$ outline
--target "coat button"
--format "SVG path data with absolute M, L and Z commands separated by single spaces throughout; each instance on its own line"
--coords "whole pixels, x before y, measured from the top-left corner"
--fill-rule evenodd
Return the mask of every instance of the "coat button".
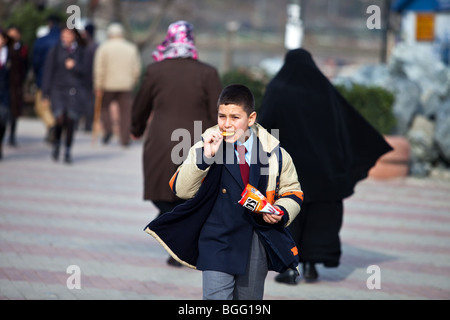
M 227 191 L 224 187 L 222 190 L 223 195 L 224 194 L 228 193 L 227 192 Z

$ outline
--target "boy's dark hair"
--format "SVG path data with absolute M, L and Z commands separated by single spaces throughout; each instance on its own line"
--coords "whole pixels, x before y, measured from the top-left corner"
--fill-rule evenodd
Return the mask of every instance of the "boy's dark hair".
M 221 93 L 219 97 L 217 106 L 224 105 L 233 104 L 237 105 L 242 106 L 245 112 L 249 115 L 255 111 L 255 103 L 254 97 L 252 93 L 249 88 L 244 85 L 238 84 L 231 84 L 224 88 Z

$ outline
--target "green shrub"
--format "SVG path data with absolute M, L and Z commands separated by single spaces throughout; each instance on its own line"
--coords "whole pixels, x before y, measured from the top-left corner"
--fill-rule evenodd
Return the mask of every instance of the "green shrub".
M 16 26 L 21 30 L 23 43 L 29 47 L 31 52 L 34 42 L 36 38 L 36 30 L 41 26 L 47 25 L 47 18 L 51 13 L 60 17 L 62 22 L 65 23 L 64 18 L 66 15 L 65 13 L 53 8 L 47 8 L 39 10 L 35 4 L 31 2 L 27 2 L 23 4 L 18 6 L 13 10 L 5 21 L 1 21 L 0 24 L 1 27 L 6 28 L 10 25 Z
M 223 87 L 232 84 L 241 84 L 247 86 L 252 92 L 254 96 L 255 100 L 255 108 L 258 113 L 261 105 L 265 90 L 268 80 L 266 74 L 261 74 L 253 73 L 247 69 L 240 68 L 238 69 L 233 69 L 229 71 L 224 73 L 221 77 Z
M 353 84 L 350 88 L 340 85 L 335 86 L 341 94 L 372 126 L 382 134 L 385 135 L 391 134 L 396 124 L 396 119 L 393 110 L 393 105 L 395 98 L 393 94 L 384 88 L 373 86 L 365 86 L 357 84 Z

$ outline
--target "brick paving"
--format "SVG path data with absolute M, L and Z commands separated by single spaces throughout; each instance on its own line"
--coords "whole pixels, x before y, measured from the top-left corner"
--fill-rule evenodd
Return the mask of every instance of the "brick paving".
M 0 164 L 0 300 L 13 300 L 65 300 L 118 299 L 201 300 L 201 273 L 187 268 L 173 268 L 166 265 L 167 253 L 142 228 L 158 214 L 153 204 L 142 200 L 142 183 L 141 165 L 142 141 L 135 142 L 128 148 L 121 147 L 115 138 L 109 146 L 93 142 L 91 135 L 81 132 L 76 132 L 72 165 L 53 162 L 50 157 L 50 147 L 42 141 L 46 130 L 38 120 L 25 118 L 19 120 L 17 149 L 4 145 L 4 157 Z M 345 200 L 344 222 L 341 232 L 343 254 L 339 268 L 325 268 L 318 264 L 319 281 L 312 283 L 301 282 L 295 287 L 274 282 L 275 273 L 270 272 L 266 283 L 265 300 L 303 299 L 350 300 L 405 300 L 450 299 L 450 182 L 436 179 L 409 178 L 386 180 L 367 179 L 359 183 L 353 196 Z M 70 288 L 70 266 L 79 266 L 81 289 Z M 367 281 L 373 275 L 368 266 L 378 266 L 380 289 L 368 289 Z

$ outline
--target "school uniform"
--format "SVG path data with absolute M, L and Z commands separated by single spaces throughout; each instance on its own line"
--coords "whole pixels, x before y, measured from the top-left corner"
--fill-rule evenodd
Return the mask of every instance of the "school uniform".
M 186 265 L 204 272 L 204 279 L 213 271 L 215 280 L 220 278 L 217 273 L 236 277 L 235 285 L 239 286 L 239 279 L 244 279 L 251 275 L 258 275 L 251 283 L 263 284 L 252 293 L 238 290 L 245 299 L 262 299 L 264 280 L 268 270 L 283 271 L 289 268 L 296 268 L 298 256 L 294 243 L 286 228 L 299 212 L 303 196 L 296 172 L 289 154 L 279 146 L 279 141 L 256 123 L 252 128 L 252 136 L 244 143 L 247 149 L 246 160 L 250 165 L 249 183 L 266 195 L 270 202 L 282 208 L 284 215 L 281 222 L 273 225 L 264 222 L 261 215 L 252 212 L 238 204 L 245 186 L 240 170 L 233 144 L 223 142 L 221 147 L 212 160 L 203 157 L 203 142 L 199 141 L 191 148 L 188 156 L 171 179 L 170 186 L 177 196 L 183 199 L 191 199 L 172 212 L 167 213 L 150 223 L 145 230 L 157 239 L 175 259 Z M 278 196 L 275 202 L 277 175 L 280 175 Z M 205 135 L 211 130 L 218 130 L 218 125 L 206 130 Z M 279 156 L 282 160 L 280 170 Z

